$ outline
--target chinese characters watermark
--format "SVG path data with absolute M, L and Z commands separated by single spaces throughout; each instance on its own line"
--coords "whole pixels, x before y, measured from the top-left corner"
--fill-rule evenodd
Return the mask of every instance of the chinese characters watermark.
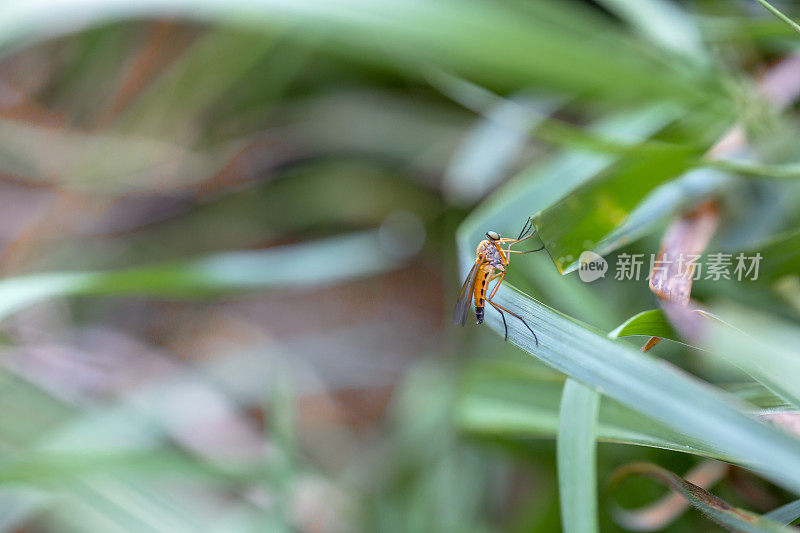
M 629 280 L 636 281 L 642 279 L 644 266 L 649 265 L 648 269 L 644 271 L 647 281 L 654 275 L 665 277 L 669 275 L 682 279 L 719 281 L 720 280 L 754 281 L 758 279 L 759 269 L 762 257 L 760 253 L 749 255 L 744 254 L 714 253 L 707 256 L 704 262 L 700 262 L 700 255 L 680 254 L 674 258 L 663 255 L 650 254 L 649 262 L 645 262 L 646 254 L 633 254 L 621 253 L 617 257 L 614 279 L 620 281 Z

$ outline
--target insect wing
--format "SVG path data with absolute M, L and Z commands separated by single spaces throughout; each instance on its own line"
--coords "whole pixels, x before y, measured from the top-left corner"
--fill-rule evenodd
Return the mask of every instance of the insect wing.
M 453 319 L 455 324 L 465 325 L 468 312 L 473 294 L 474 287 L 477 276 L 480 260 L 476 260 L 465 281 L 460 290 L 454 310 Z

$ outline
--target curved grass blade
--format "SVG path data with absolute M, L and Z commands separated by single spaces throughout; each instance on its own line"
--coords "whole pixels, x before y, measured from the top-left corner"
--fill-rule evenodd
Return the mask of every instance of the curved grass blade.
M 663 529 L 680 517 L 689 506 L 690 502 L 679 493 L 673 492 L 663 497 L 659 500 L 646 506 L 634 510 L 624 509 L 618 507 L 614 509 L 614 517 L 618 524 L 627 530 L 638 531 L 657 531 Z M 712 487 L 718 482 L 725 477 L 729 470 L 728 464 L 714 460 L 701 462 L 693 468 L 684 476 L 685 480 L 706 490 Z
M 690 504 L 707 516 L 724 527 L 737 531 L 757 533 L 774 532 L 788 533 L 795 530 L 772 520 L 732 506 L 719 498 L 696 485 L 665 469 L 651 463 L 634 463 L 622 467 L 612 474 L 611 485 L 619 483 L 623 478 L 633 475 L 643 475 L 659 481 L 684 496 Z
M 608 334 L 608 338 L 615 339 L 630 336 L 637 336 L 658 337 L 678 342 L 682 342 L 679 335 L 670 324 L 667 320 L 662 310 L 656 309 L 642 312 L 632 317 L 619 326 Z
M 564 378 L 559 373 L 519 362 L 496 362 L 482 361 L 471 364 L 464 376 L 456 408 L 456 420 L 463 430 L 479 435 L 511 439 L 554 438 L 559 430 L 559 406 L 563 393 Z M 736 459 L 703 441 L 683 434 L 606 396 L 601 402 L 595 433 L 598 441 L 667 449 L 737 463 Z M 737 398 L 756 405 L 761 413 L 781 413 L 789 406 L 758 385 L 730 389 Z
M 563 389 L 559 418 L 559 426 L 557 438 L 557 458 L 562 527 L 566 531 L 580 533 L 590 533 L 598 531 L 597 498 L 596 443 L 595 432 L 600 401 L 600 395 L 595 391 L 569 378 Z
M 790 524 L 799 518 L 800 518 L 800 500 L 796 500 L 775 509 L 764 515 L 764 517 L 779 523 L 786 524 Z
M 703 345 L 740 368 L 766 387 L 800 409 L 800 359 L 798 359 L 796 347 L 800 341 L 800 329 L 771 316 L 746 311 L 738 306 L 726 305 L 715 309 L 715 314 L 725 319 L 705 322 L 706 330 L 703 334 Z
M 244 27 L 268 30 L 288 25 L 297 31 L 298 38 L 315 39 L 321 35 L 332 38 L 329 45 L 362 61 L 376 62 L 418 76 L 422 65 L 430 65 L 497 88 L 518 88 L 537 83 L 576 92 L 589 92 L 619 101 L 665 99 L 692 102 L 717 102 L 725 100 L 725 93 L 704 71 L 688 69 L 678 61 L 670 62 L 671 68 L 665 68 L 664 58 L 655 58 L 642 49 L 641 44 L 595 13 L 572 3 L 542 2 L 526 4 L 523 13 L 504 4 L 447 0 L 428 1 L 420 0 L 307 0 L 299 3 L 280 0 L 213 0 L 200 3 L 183 0 L 163 0 L 140 3 L 100 0 L 48 1 L 35 4 L 21 3 L 5 5 L 0 9 L 0 34 L 4 46 L 53 36 L 110 20 L 165 16 L 210 21 L 225 20 Z
M 731 158 L 725 158 L 714 160 L 705 160 L 703 164 L 708 167 L 742 175 L 744 177 L 765 178 L 793 180 L 800 178 L 800 164 L 796 163 L 776 164 L 769 164 L 750 160 Z
M 600 334 L 504 284 L 495 297 L 503 306 L 522 314 L 540 338 L 538 349 L 520 325 L 509 323 L 509 340 L 552 367 L 592 387 L 638 411 L 663 422 L 680 432 L 704 442 L 789 489 L 800 493 L 800 442 L 786 434 L 751 418 L 744 413 L 745 406 L 732 397 L 667 363 L 607 339 Z M 500 318 L 490 313 L 486 321 L 492 329 L 502 333 Z
M 609 338 L 614 339 L 631 336 L 657 337 L 688 345 L 700 349 L 704 349 L 698 343 L 690 344 L 675 330 L 662 309 L 655 309 L 642 312 L 630 318 L 608 334 Z M 717 316 L 702 309 L 694 309 L 688 317 L 693 318 L 693 314 L 701 318 L 710 319 L 729 326 Z
M 755 0 L 760 4 L 777 18 L 788 25 L 790 27 L 797 33 L 800 33 L 800 25 L 799 25 L 765 0 Z
M 720 455 L 731 457 L 790 490 L 800 493 L 800 441 L 747 415 L 748 407 L 731 396 L 667 363 L 605 338 L 602 334 L 517 291 L 509 284 L 503 283 L 495 297 L 499 304 L 523 315 L 539 337 L 538 348 L 520 324 L 509 322 L 509 340 L 543 362 L 611 398 L 717 450 Z M 495 195 L 464 222 L 457 233 L 459 251 L 466 268 L 469 254 L 486 228 L 507 226 L 509 220 L 523 220 L 530 214 L 541 210 L 568 192 L 573 181 L 559 183 L 549 168 L 544 170 L 539 177 L 524 183 L 516 180 Z M 585 179 L 609 165 L 609 158 L 581 160 L 574 172 Z M 493 330 L 503 332 L 499 316 L 489 312 L 486 322 Z
M 256 251 L 228 252 L 192 259 L 112 271 L 48 273 L 10 278 L 0 281 L 0 318 L 7 316 L 30 304 L 57 296 L 150 295 L 158 297 L 182 297 L 193 298 L 214 296 L 224 291 L 243 291 L 249 289 L 307 288 L 323 284 L 335 283 L 396 268 L 399 262 L 383 249 L 377 232 L 368 231 L 340 237 Z

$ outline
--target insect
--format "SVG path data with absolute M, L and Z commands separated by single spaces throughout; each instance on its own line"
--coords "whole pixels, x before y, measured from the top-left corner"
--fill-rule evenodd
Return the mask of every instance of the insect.
M 502 238 L 500 234 L 493 231 L 486 232 L 487 239 L 481 241 L 476 250 L 476 260 L 460 290 L 454 311 L 454 323 L 464 326 L 468 315 L 470 299 L 473 299 L 478 325 L 484 321 L 484 313 L 485 303 L 488 303 L 498 311 L 502 318 L 505 330 L 505 340 L 508 340 L 508 329 L 505 317 L 504 311 L 520 320 L 532 334 L 538 347 L 538 339 L 535 333 L 521 316 L 492 301 L 505 275 L 512 253 L 523 254 L 541 251 L 545 246 L 533 250 L 523 251 L 512 250 L 511 247 L 535 235 L 532 219 L 529 217 L 517 238 Z M 489 284 L 497 278 L 497 282 L 486 297 Z

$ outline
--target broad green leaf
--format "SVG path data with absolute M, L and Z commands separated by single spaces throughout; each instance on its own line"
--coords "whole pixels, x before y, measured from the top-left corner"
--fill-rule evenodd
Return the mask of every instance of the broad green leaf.
M 486 89 L 459 78 L 435 71 L 429 73 L 429 80 L 447 96 L 464 106 L 485 116 L 489 121 L 505 127 L 518 135 L 525 131 L 532 137 L 564 147 L 606 154 L 634 156 L 641 158 L 686 154 L 686 168 L 697 168 L 694 174 L 690 173 L 680 179 L 677 187 L 689 197 L 668 198 L 672 204 L 681 202 L 685 205 L 697 200 L 700 193 L 697 189 L 713 183 L 714 187 L 705 193 L 706 197 L 720 188 L 731 185 L 729 173 L 736 173 L 745 177 L 791 179 L 800 179 L 800 167 L 797 163 L 771 164 L 751 159 L 731 157 L 725 158 L 703 156 L 699 147 L 691 143 L 659 140 L 621 139 L 581 126 L 577 126 L 549 115 L 549 107 L 560 99 L 540 97 L 538 103 L 541 110 L 537 111 L 537 106 L 525 106 L 518 102 L 504 98 Z M 463 152 L 481 146 L 473 139 L 471 145 L 462 147 Z M 456 156 L 456 160 L 465 157 L 463 153 Z M 676 191 L 667 189 L 674 195 Z
M 765 517 L 734 507 L 721 499 L 675 474 L 657 465 L 648 463 L 634 463 L 622 467 L 612 474 L 612 484 L 618 484 L 623 478 L 633 475 L 643 475 L 659 481 L 684 496 L 690 504 L 718 523 L 732 530 L 750 533 L 778 532 L 789 533 L 794 528 L 788 528 L 777 522 Z
M 765 165 L 726 161 L 705 161 L 692 154 L 692 148 L 674 146 L 657 148 L 643 148 L 630 163 L 577 190 L 566 199 L 548 208 L 535 216 L 536 225 L 556 264 L 564 274 L 578 269 L 577 257 L 586 249 L 603 255 L 644 235 L 667 217 L 710 195 L 733 189 L 738 183 L 729 173 L 736 173 L 747 176 L 797 179 L 800 175 L 797 165 Z M 603 151 L 602 147 L 593 144 L 592 148 Z M 651 163 L 659 168 L 648 168 Z M 711 168 L 694 168 L 706 165 Z
M 535 211 L 562 199 L 572 190 L 592 179 L 612 166 L 620 158 L 605 154 L 564 151 L 533 165 L 508 182 L 491 196 L 489 201 L 475 209 L 458 231 L 458 239 L 462 242 L 467 238 L 472 238 L 477 243 L 484 232 L 490 228 L 503 232 L 505 227 L 521 225 Z M 670 105 L 652 106 L 632 112 L 614 114 L 599 120 L 589 127 L 590 131 L 625 140 L 635 140 L 652 135 L 683 115 L 680 108 Z M 472 229 L 471 234 L 466 231 Z
M 624 222 L 601 240 L 598 244 L 599 249 L 616 249 L 626 245 L 652 232 L 671 217 L 691 209 L 710 196 L 731 191 L 736 194 L 736 186 L 741 182 L 729 174 L 714 169 L 699 168 L 690 171 L 679 178 L 667 182 L 653 189 L 628 215 Z
M 690 176 L 708 181 L 719 181 L 721 176 L 727 178 L 723 173 L 736 173 L 745 177 L 785 179 L 800 179 L 800 167 L 797 163 L 771 164 L 744 158 L 724 158 L 703 156 L 700 148 L 692 143 L 659 140 L 619 139 L 550 116 L 546 104 L 556 102 L 556 98 L 540 98 L 541 111 L 537 111 L 535 106 L 527 108 L 519 103 L 499 96 L 486 89 L 442 73 L 432 72 L 428 78 L 446 95 L 468 108 L 485 115 L 487 119 L 518 134 L 525 132 L 532 137 L 564 147 L 606 154 L 633 156 L 641 158 L 684 156 L 686 168 L 697 168 L 700 176 Z M 478 145 L 474 139 L 471 147 L 465 146 L 462 150 L 473 149 Z M 689 183 L 689 191 L 702 183 Z M 691 202 L 693 198 L 682 198 L 684 203 Z M 493 113 L 492 109 L 504 110 L 504 113 Z M 714 183 L 718 188 L 729 183 Z M 465 155 L 456 155 L 456 160 Z
M 570 194 L 567 198 L 539 212 L 534 219 L 541 238 L 559 270 L 564 273 L 578 269 L 578 258 L 583 251 L 590 250 L 602 255 L 612 250 L 608 247 L 600 247 L 599 243 L 626 220 L 629 214 L 651 189 L 663 182 L 681 175 L 690 168 L 693 155 L 689 150 L 657 151 L 648 158 L 632 158 L 623 160 L 606 176 L 589 183 Z
M 59 296 L 144 295 L 179 297 L 211 296 L 222 291 L 242 291 L 253 289 L 307 288 L 322 284 L 335 283 L 392 269 L 399 264 L 382 243 L 377 232 L 363 232 L 335 238 L 256 251 L 229 252 L 192 259 L 112 271 L 47 273 L 0 280 L 0 318 L 38 301 Z
M 555 118 L 549 117 L 543 112 L 536 113 L 535 108 L 526 110 L 520 105 L 490 93 L 484 95 L 497 101 L 498 106 L 510 106 L 517 112 L 513 115 L 503 114 L 489 117 L 489 110 L 480 110 L 489 118 L 501 124 L 505 124 L 518 133 L 527 132 L 532 137 L 567 148 L 572 148 L 607 154 L 634 156 L 641 158 L 684 156 L 686 168 L 706 167 L 707 169 L 739 174 L 744 177 L 767 178 L 793 180 L 800 178 L 800 167 L 797 163 L 773 164 L 739 158 L 714 158 L 702 156 L 699 148 L 690 144 L 652 140 L 641 140 L 637 142 L 616 139 L 593 132 L 581 126 L 576 126 Z M 531 119 L 525 120 L 525 115 L 531 115 Z
M 559 426 L 557 438 L 557 458 L 562 525 L 565 531 L 580 533 L 590 533 L 598 531 L 597 498 L 596 439 L 595 431 L 600 400 L 600 395 L 595 391 L 573 380 L 568 379 L 563 390 L 559 416 Z

